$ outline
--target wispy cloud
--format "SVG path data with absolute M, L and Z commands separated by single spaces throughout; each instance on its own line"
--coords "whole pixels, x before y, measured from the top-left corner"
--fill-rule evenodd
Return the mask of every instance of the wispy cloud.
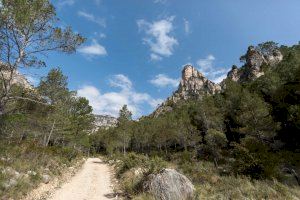
M 228 69 L 224 68 L 218 68 L 214 66 L 214 63 L 216 59 L 214 55 L 210 54 L 205 58 L 202 58 L 197 61 L 197 64 L 201 73 L 202 73 L 214 82 L 217 83 L 221 82 L 226 76 Z
M 107 51 L 106 51 L 105 47 L 100 44 L 94 39 L 93 39 L 91 44 L 86 46 L 84 46 L 78 49 L 78 52 L 89 57 L 99 56 L 103 56 L 107 55 Z
M 75 0 L 59 0 L 57 4 L 57 7 L 60 9 L 64 7 L 65 6 L 71 6 L 75 4 Z
M 163 56 L 164 57 L 168 57 L 172 55 L 174 50 L 174 47 L 179 44 L 178 43 L 177 39 L 174 37 L 170 35 L 172 33 L 173 29 L 173 23 L 174 17 L 171 17 L 164 19 L 150 23 L 143 19 L 137 21 L 138 29 L 144 31 L 146 35 L 143 39 L 144 43 L 148 45 L 149 45 L 151 53 L 151 59 L 154 60 L 161 60 Z
M 100 26 L 105 28 L 106 26 L 106 20 L 103 18 L 97 17 L 90 13 L 88 13 L 84 11 L 78 11 L 78 16 L 82 17 L 89 21 L 93 22 L 99 25 Z
M 162 88 L 162 87 L 166 87 L 170 86 L 174 88 L 176 88 L 179 84 L 179 79 L 173 79 L 164 74 L 159 74 L 157 75 L 156 75 L 154 79 L 150 80 L 150 84 L 151 83 L 156 86 Z
M 95 86 L 89 85 L 82 86 L 77 92 L 79 96 L 86 97 L 89 101 L 91 106 L 93 107 L 94 113 L 99 114 L 104 114 L 111 115 L 117 117 L 122 106 L 126 104 L 131 112 L 132 112 L 135 118 L 142 116 L 142 111 L 141 107 L 145 104 L 147 104 L 153 108 L 156 108 L 162 101 L 162 99 L 155 99 L 151 97 L 148 93 L 142 93 L 136 92 L 134 88 L 132 83 L 128 77 L 122 74 L 118 74 L 111 77 L 109 81 L 111 87 L 119 89 L 119 91 L 113 92 L 101 93 Z

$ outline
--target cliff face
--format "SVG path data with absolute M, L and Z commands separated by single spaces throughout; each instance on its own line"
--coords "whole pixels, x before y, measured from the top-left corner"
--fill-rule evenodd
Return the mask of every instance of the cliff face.
M 234 65 L 227 75 L 228 77 L 219 84 L 217 84 L 209 80 L 200 72 L 196 68 L 191 65 L 187 65 L 183 68 L 182 73 L 182 78 L 179 85 L 178 89 L 174 92 L 172 96 L 170 97 L 157 108 L 152 115 L 157 116 L 163 113 L 168 112 L 172 110 L 172 105 L 182 100 L 195 99 L 201 99 L 205 95 L 212 95 L 222 91 L 226 87 L 225 82 L 226 79 L 229 79 L 236 82 L 245 82 L 254 80 L 263 75 L 264 75 L 263 67 L 267 66 L 271 67 L 281 62 L 283 58 L 282 54 L 277 46 L 273 45 L 273 43 L 265 43 L 260 46 L 256 47 L 250 46 L 248 49 L 246 54 L 242 56 L 242 60 L 246 63 L 240 68 Z M 266 44 L 267 46 L 262 46 Z
M 100 129 L 101 128 L 108 129 L 106 128 L 114 127 L 116 126 L 118 121 L 117 118 L 107 115 L 94 115 L 95 119 L 94 123 L 95 127 L 94 131 L 96 131 Z
M 9 85 L 16 85 L 26 88 L 24 89 L 28 89 L 32 90 L 33 88 L 33 87 L 26 78 L 26 77 L 16 70 L 10 71 L 6 64 L 0 61 L 0 70 L 1 72 L 0 79 L 2 78 L 6 80 L 7 81 L 11 80 L 11 84 Z
M 279 49 L 277 48 L 273 48 L 263 51 L 256 47 L 250 46 L 248 49 L 247 53 L 242 57 L 244 57 L 245 65 L 240 68 L 235 67 L 237 66 L 233 66 L 231 71 L 228 72 L 227 78 L 228 78 L 236 82 L 245 82 L 253 80 L 263 75 L 264 75 L 263 68 L 264 64 L 271 67 L 277 64 L 282 61 L 283 57 L 283 56 Z
M 221 86 L 217 84 L 216 84 L 209 80 L 201 73 L 194 67 L 191 65 L 187 65 L 183 68 L 182 72 L 182 76 L 178 89 L 174 92 L 172 96 L 168 98 L 165 102 L 160 105 L 154 113 L 154 116 L 158 116 L 162 113 L 172 110 L 172 108 L 169 104 L 175 104 L 180 101 L 183 100 L 187 100 L 193 98 L 197 99 L 201 99 L 204 95 L 212 95 L 217 93 L 221 91 Z

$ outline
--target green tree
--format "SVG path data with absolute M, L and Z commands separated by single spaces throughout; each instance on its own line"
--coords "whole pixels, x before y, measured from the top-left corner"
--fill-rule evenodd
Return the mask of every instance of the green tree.
M 132 119 L 132 113 L 128 110 L 127 105 L 124 105 L 121 109 L 119 113 L 118 122 L 118 130 L 116 130 L 120 133 L 119 135 L 121 136 L 122 140 L 123 152 L 125 156 L 126 153 L 126 148 L 128 147 L 131 137 L 130 123 Z
M 216 169 L 218 166 L 218 160 L 219 160 L 221 156 L 221 152 L 222 148 L 226 147 L 228 141 L 227 140 L 226 135 L 222 132 L 217 130 L 211 129 L 210 128 L 207 132 L 207 133 L 204 138 L 206 145 L 213 156 L 214 158 L 214 162 Z
M 272 142 L 280 125 L 274 121 L 271 115 L 269 105 L 261 98 L 256 94 L 252 94 L 245 90 L 243 91 L 241 98 L 241 102 L 239 107 L 239 111 L 237 112 L 236 119 L 240 127 L 238 129 L 240 133 L 245 134 L 245 136 L 251 136 L 256 138 L 261 141 Z
M 48 134 L 45 134 L 44 141 L 44 146 L 48 146 L 49 142 L 55 133 L 60 133 L 59 136 L 62 137 L 67 130 L 70 130 L 71 122 L 70 123 L 69 112 L 70 107 L 72 104 L 72 98 L 75 94 L 71 92 L 70 93 L 67 87 L 67 77 L 63 75 L 62 71 L 59 69 L 51 69 L 46 77 L 42 78 L 38 87 L 37 88 L 38 93 L 44 98 L 50 108 L 45 124 L 47 124 L 48 130 L 49 130 Z
M 15 74 L 19 67 L 38 67 L 45 66 L 45 63 L 42 59 L 44 54 L 50 51 L 58 51 L 68 53 L 73 53 L 79 45 L 83 43 L 85 39 L 78 34 L 73 33 L 70 27 L 69 27 L 64 30 L 55 26 L 55 22 L 57 21 L 55 10 L 52 4 L 47 0 L 1 0 L 2 4 L 0 8 L 0 74 L 1 83 L 0 110 L 0 116 L 6 113 L 5 107 L 7 103 L 23 97 L 21 97 L 12 95 L 11 90 L 13 82 L 13 74 Z M 26 100 L 31 100 L 30 98 L 26 98 Z

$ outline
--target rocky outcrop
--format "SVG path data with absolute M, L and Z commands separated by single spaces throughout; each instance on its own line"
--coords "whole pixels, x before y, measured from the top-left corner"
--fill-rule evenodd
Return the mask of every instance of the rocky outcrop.
M 228 72 L 227 78 L 232 80 L 236 82 L 245 82 L 253 80 L 263 75 L 264 75 L 263 66 L 271 66 L 271 67 L 277 64 L 282 61 L 283 57 L 283 56 L 279 49 L 275 47 L 267 49 L 262 49 L 258 47 L 249 46 L 247 53 L 243 56 L 242 55 L 242 59 L 245 63 L 246 64 L 239 69 L 235 66 L 232 67 L 231 71 Z
M 209 80 L 201 73 L 195 68 L 191 65 L 186 65 L 183 70 L 182 73 L 182 78 L 180 82 L 178 90 L 174 93 L 172 97 L 171 97 L 174 102 L 175 103 L 180 100 L 186 100 L 194 97 L 196 98 L 200 98 L 204 95 L 211 95 L 216 93 L 220 91 L 221 87 L 217 84 L 216 84 Z
M 94 124 L 95 128 L 94 131 L 96 131 L 100 129 L 101 128 L 108 129 L 106 128 L 114 127 L 116 126 L 118 122 L 117 118 L 107 115 L 94 115 L 95 119 Z
M 8 66 L 7 68 L 7 65 L 0 61 L 0 70 L 1 74 L 0 75 L 0 79 L 6 79 L 4 80 L 9 81 L 9 80 L 12 82 L 8 85 L 17 85 L 23 87 L 23 88 L 32 90 L 33 88 L 33 87 L 29 82 L 24 75 L 22 75 L 19 71 L 15 70 L 10 70 Z
M 165 102 L 160 105 L 154 113 L 154 116 L 158 116 L 162 113 L 168 112 L 172 110 L 171 104 L 175 104 L 182 100 L 186 100 L 194 98 L 196 99 L 200 99 L 205 95 L 212 95 L 217 93 L 221 91 L 221 86 L 217 84 L 216 84 L 209 80 L 201 73 L 194 67 L 191 65 L 187 65 L 183 68 L 182 72 L 182 76 L 178 89 L 174 92 L 172 96 L 168 98 Z
M 247 53 L 240 58 L 245 63 L 240 69 L 235 65 L 233 65 L 231 70 L 227 73 L 227 78 L 219 84 L 217 84 L 207 79 L 204 75 L 191 65 L 186 65 L 182 72 L 182 78 L 180 82 L 179 87 L 172 95 L 155 110 L 152 116 L 156 117 L 163 113 L 171 111 L 174 104 L 178 103 L 179 101 L 191 99 L 201 99 L 205 95 L 211 95 L 215 94 L 219 92 L 226 87 L 226 80 L 230 79 L 231 80 L 237 82 L 245 82 L 254 80 L 263 75 L 264 75 L 264 66 L 272 67 L 279 63 L 283 60 L 283 56 L 276 44 L 271 42 L 267 42 L 259 45 L 257 47 L 251 46 L 248 48 Z
M 145 184 L 145 188 L 149 193 L 153 195 L 155 199 L 160 200 L 186 200 L 193 199 L 194 197 L 194 193 L 195 189 L 194 186 L 190 180 L 185 176 L 177 172 L 176 170 L 172 169 L 164 169 L 159 173 L 155 175 L 151 175 L 150 174 L 149 179 Z

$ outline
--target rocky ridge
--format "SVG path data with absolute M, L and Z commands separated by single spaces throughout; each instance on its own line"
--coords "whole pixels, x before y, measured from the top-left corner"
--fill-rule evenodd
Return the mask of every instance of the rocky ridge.
M 196 68 L 191 65 L 185 65 L 182 71 L 182 77 L 178 89 L 164 102 L 156 109 L 152 115 L 156 117 L 163 113 L 168 112 L 172 110 L 172 105 L 178 103 L 179 101 L 191 99 L 201 99 L 205 95 L 213 95 L 222 91 L 226 86 L 226 80 L 231 80 L 237 82 L 245 82 L 254 80 L 265 74 L 264 73 L 263 67 L 268 66 L 272 67 L 282 61 L 283 57 L 282 53 L 280 52 L 279 48 L 273 46 L 266 49 L 263 49 L 258 47 L 250 46 L 246 54 L 242 58 L 245 63 L 242 67 L 238 68 L 237 66 L 233 65 L 232 69 L 227 73 L 227 78 L 223 80 L 220 84 L 216 84 L 208 79 L 200 72 Z

